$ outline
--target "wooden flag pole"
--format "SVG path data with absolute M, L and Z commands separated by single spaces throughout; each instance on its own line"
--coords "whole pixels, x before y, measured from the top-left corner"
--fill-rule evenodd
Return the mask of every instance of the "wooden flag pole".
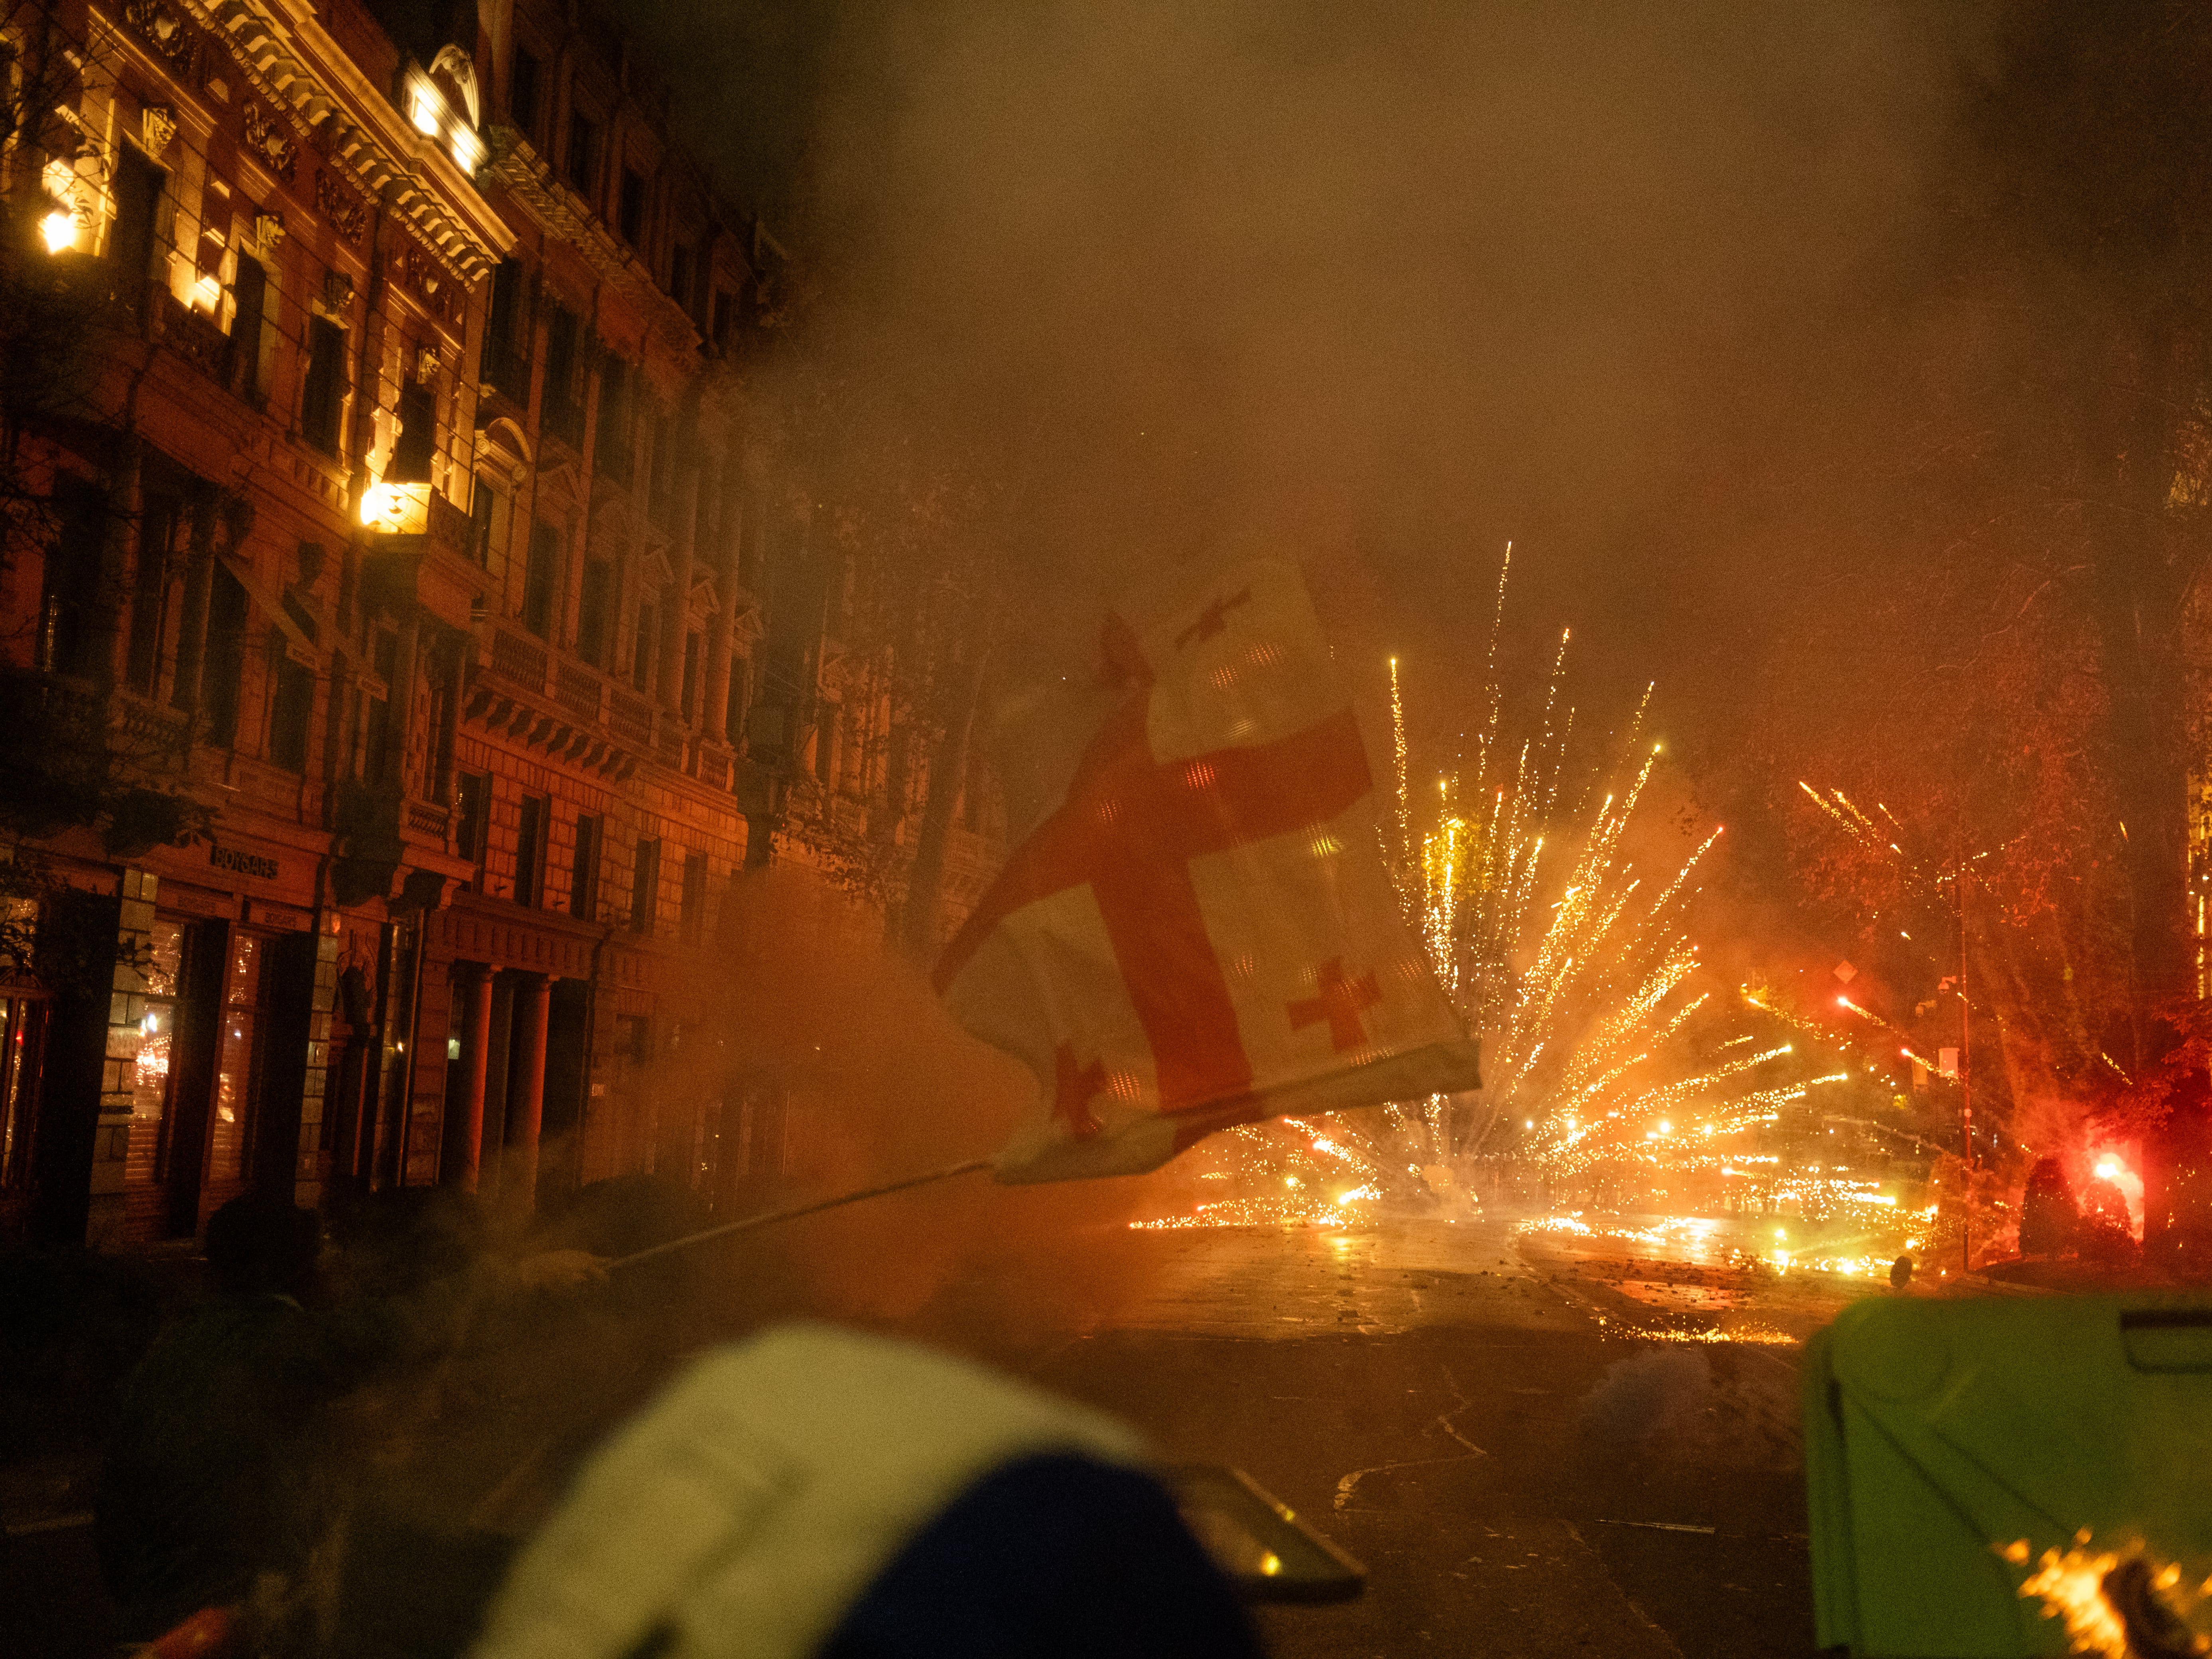
M 744 1218 L 667 1242 L 613 1260 L 607 1264 L 609 1271 L 627 1267 L 662 1255 L 733 1234 L 799 1218 L 952 1178 L 990 1167 L 990 1158 L 972 1158 L 942 1169 L 845 1194 Z

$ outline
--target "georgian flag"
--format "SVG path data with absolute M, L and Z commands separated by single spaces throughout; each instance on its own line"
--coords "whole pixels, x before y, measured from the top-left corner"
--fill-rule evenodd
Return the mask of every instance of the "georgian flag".
M 1040 1079 L 1042 1110 L 995 1160 L 1000 1181 L 1028 1182 L 1148 1171 L 1213 1130 L 1273 1115 L 1345 1109 L 1478 1087 L 1477 1050 L 1403 920 L 1380 853 L 1373 775 L 1301 578 L 1293 566 L 1262 560 L 1217 574 L 1168 603 L 1106 621 L 1100 678 L 1017 714 L 1007 745 L 1038 774 L 1008 778 L 1010 800 L 1030 795 L 1037 819 L 936 965 L 934 983 L 963 1026 L 1024 1061 Z

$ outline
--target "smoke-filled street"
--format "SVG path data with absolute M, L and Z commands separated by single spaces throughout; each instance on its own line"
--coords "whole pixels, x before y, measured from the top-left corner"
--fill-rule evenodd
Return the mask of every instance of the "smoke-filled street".
M 1679 1249 L 1480 1218 L 1393 1221 L 1340 1231 L 1310 1226 L 1139 1231 L 1109 1223 L 970 1253 L 916 1306 L 881 1322 L 988 1361 L 1135 1424 L 1168 1462 L 1237 1466 L 1366 1565 L 1365 1595 L 1345 1605 L 1266 1610 L 1272 1650 L 1285 1656 L 1805 1654 L 1809 1615 L 1793 1343 L 1657 1340 L 1638 1333 L 1706 1331 L 1737 1317 L 1778 1335 L 1833 1310 L 1842 1292 L 1694 1264 Z M 434 1534 L 477 1518 L 510 1524 L 565 1477 L 568 1462 L 633 1405 L 638 1391 L 698 1340 L 734 1334 L 764 1257 L 734 1250 L 686 1281 L 681 1311 L 572 1304 L 528 1345 L 513 1336 L 410 1449 L 409 1505 Z M 107 1624 L 84 1526 L 41 1530 L 82 1502 L 67 1491 L 15 1493 L 5 1565 L 11 1583 L 40 1587 L 40 1654 L 88 1653 Z M 786 1271 L 817 1242 L 798 1237 L 775 1252 Z M 487 1493 L 505 1481 L 516 1512 L 485 1509 Z
M 1656 1286 L 1695 1269 L 1615 1249 L 1570 1256 L 1506 1220 L 1390 1222 L 1368 1230 L 1208 1229 L 1063 1242 L 1060 1249 L 1125 1252 L 1143 1289 L 1108 1307 L 1067 1300 L 1053 1317 L 994 1322 L 990 1309 L 1006 1286 L 994 1275 L 963 1282 L 938 1312 L 963 1325 L 965 1340 L 1042 1382 L 1139 1422 L 1175 1460 L 1236 1463 L 1368 1565 L 1366 1595 L 1343 1607 L 1275 1609 L 1266 1620 L 1276 1651 L 1287 1656 L 1455 1653 L 1519 1655 L 1802 1654 L 1809 1650 L 1805 1514 L 1799 1474 L 1796 1346 L 1655 1341 L 1632 1334 L 1639 1328 L 1712 1328 L 1711 1318 L 1676 1319 L 1612 1287 L 1621 1278 Z M 1751 1304 L 1790 1322 L 1837 1300 L 1784 1287 Z
M 1245 1659 L 1422 1655 L 2212 1656 L 2212 8 L 2185 0 L 1724 0 L 1696 8 L 1571 0 L 0 0 L 0 1659 Z

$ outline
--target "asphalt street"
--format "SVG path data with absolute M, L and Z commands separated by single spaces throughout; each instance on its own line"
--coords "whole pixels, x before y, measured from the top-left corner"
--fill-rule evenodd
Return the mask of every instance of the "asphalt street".
M 950 1298 L 922 1321 L 945 1337 L 1143 1426 L 1170 1459 L 1237 1465 L 1367 1565 L 1367 1593 L 1346 1606 L 1269 1609 L 1264 1623 L 1279 1655 L 1807 1655 L 1812 1647 L 1797 1401 L 1797 1344 L 1785 1339 L 1832 1313 L 1838 1291 L 1700 1266 L 1657 1245 L 1645 1256 L 1496 1220 L 1392 1222 L 1356 1231 L 1237 1228 L 1144 1232 L 1122 1247 L 1145 1260 L 1139 1290 L 1104 1307 L 1069 1299 L 1053 1321 L 981 1272 Z M 1741 1325 L 1759 1340 L 1685 1340 Z M 1020 1310 L 994 1331 L 991 1307 Z
M 416 1425 L 408 1504 L 439 1522 L 525 1528 L 556 1500 L 565 1471 L 689 1352 L 793 1312 L 855 1318 L 971 1354 L 1117 1414 L 1148 1432 L 1164 1460 L 1237 1467 L 1365 1565 L 1366 1593 L 1346 1605 L 1265 1609 L 1267 1638 L 1279 1656 L 1806 1656 L 1812 1648 L 1797 1415 L 1797 1339 L 1833 1312 L 1854 1287 L 1816 1276 L 1772 1273 L 1650 1231 L 1607 1237 L 1500 1218 L 1388 1221 L 1345 1231 L 1273 1227 L 1146 1231 L 1105 1224 L 971 1241 L 934 1261 L 897 1307 L 846 1305 L 823 1286 L 880 1285 L 898 1276 L 878 1240 L 927 1233 L 919 1212 L 890 1231 L 848 1239 L 814 1224 L 668 1276 L 653 1295 L 605 1296 L 557 1319 L 530 1319 L 444 1377 L 435 1419 Z M 0 1577 L 16 1614 L 0 1652 L 55 1656 L 104 1651 L 109 1623 L 84 1521 L 88 1472 L 62 1470 L 43 1499 L 20 1472 L 0 1492 L 9 1526 Z

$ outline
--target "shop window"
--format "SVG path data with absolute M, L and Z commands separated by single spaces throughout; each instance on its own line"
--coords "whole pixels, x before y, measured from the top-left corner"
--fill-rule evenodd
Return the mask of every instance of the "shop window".
M 619 205 L 619 229 L 623 240 L 635 247 L 642 245 L 645 216 L 647 186 L 645 178 L 636 169 L 625 167 L 623 172 Z
M 647 937 L 653 933 L 657 914 L 659 873 L 660 842 L 656 839 L 641 839 L 637 844 L 634 869 L 629 920 L 631 932 Z
M 216 1077 L 205 1176 L 210 1188 L 234 1187 L 243 1182 L 266 1062 L 267 1006 L 276 978 L 270 972 L 272 937 L 239 928 L 233 935 L 221 1017 Z
M 550 798 L 543 796 L 526 796 L 522 799 L 518 834 L 514 898 L 518 904 L 535 908 L 543 903 L 551 807 Z
M 246 592 L 227 566 L 217 561 L 213 569 L 203 677 L 207 742 L 218 747 L 234 747 L 237 738 L 248 605 Z
M 168 1147 L 166 1144 L 173 1092 L 178 988 L 184 952 L 185 928 L 179 921 L 157 917 L 153 925 L 146 958 L 141 965 L 146 987 L 137 1054 L 130 1078 L 134 1124 L 143 1125 L 147 1143 L 153 1146 L 157 1176 L 165 1170 Z
M 280 653 L 274 660 L 271 677 L 270 719 L 268 758 L 272 764 L 299 774 L 306 770 L 316 676 L 313 670 Z
M 703 929 L 708 874 L 708 858 L 703 852 L 687 853 L 684 866 L 679 921 L 679 936 L 685 943 L 697 943 Z
M 328 319 L 316 314 L 308 319 L 307 362 L 303 387 L 299 429 L 304 441 L 334 459 L 341 452 L 343 406 L 348 388 L 345 365 L 346 331 Z
M 133 690 L 149 697 L 157 694 L 173 546 L 179 506 L 174 497 L 149 494 L 143 499 L 133 568 L 127 665 L 128 684 Z
M 556 527 L 540 525 L 532 528 L 526 573 L 521 618 L 524 626 L 539 639 L 552 639 L 555 604 L 558 590 L 560 532 Z
M 429 483 L 436 439 L 435 393 L 430 386 L 411 382 L 400 389 L 397 408 L 399 428 L 385 480 L 394 483 Z
M 599 877 L 603 834 L 603 819 L 596 815 L 580 814 L 577 817 L 569 900 L 569 914 L 586 922 L 596 921 Z
M 607 667 L 609 633 L 614 606 L 614 568 L 611 561 L 588 560 L 582 574 L 577 646 L 578 655 L 595 667 Z
M 11 994 L 0 995 L 0 1194 L 14 1196 L 26 1193 L 30 1183 L 49 1004 L 41 1000 Z
M 518 47 L 512 55 L 509 74 L 509 113 L 515 127 L 534 142 L 538 125 L 541 65 L 537 55 Z

